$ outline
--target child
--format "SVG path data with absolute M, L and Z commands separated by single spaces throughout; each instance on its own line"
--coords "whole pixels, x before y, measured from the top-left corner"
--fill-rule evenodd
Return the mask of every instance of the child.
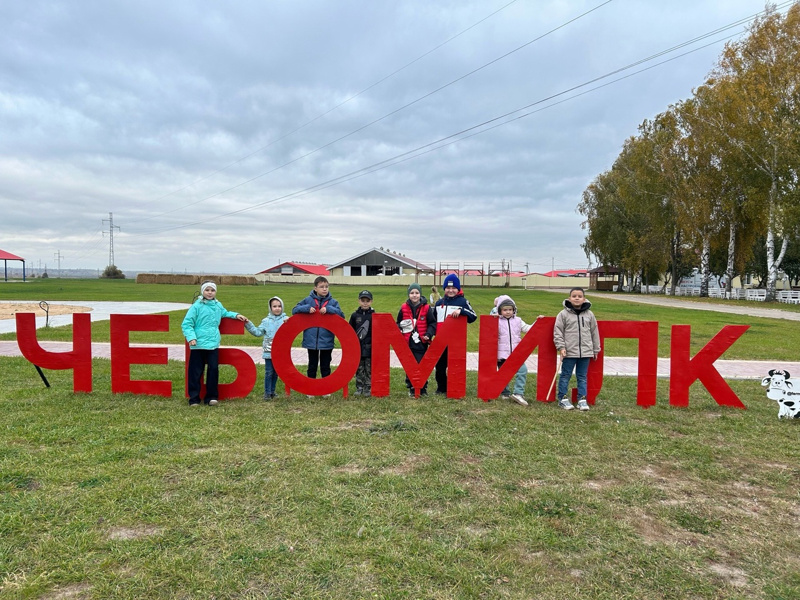
M 431 293 L 429 297 L 429 301 L 430 307 L 434 307 L 441 298 L 439 294 L 436 286 L 435 285 L 431 287 Z
M 316 378 L 318 365 L 322 378 L 331 374 L 330 365 L 334 343 L 334 336 L 332 332 L 323 328 L 316 327 L 307 329 L 303 333 L 302 347 L 307 349 L 308 355 L 308 363 L 307 376 L 312 379 Z M 292 314 L 307 313 L 312 314 L 318 312 L 322 314 L 334 315 L 344 318 L 344 314 L 338 303 L 329 293 L 329 282 L 325 277 L 319 276 L 314 281 L 314 288 L 309 295 L 298 303 L 292 310 Z
M 433 309 L 421 294 L 421 288 L 419 284 L 413 283 L 407 287 L 408 300 L 401 307 L 398 313 L 396 321 L 400 330 L 408 342 L 411 351 L 417 363 L 421 362 L 436 331 L 436 317 Z M 405 381 L 409 396 L 416 396 L 410 380 L 407 375 Z M 427 396 L 427 380 L 420 391 L 420 396 Z
M 250 333 L 255 336 L 263 336 L 263 356 L 265 364 L 264 400 L 270 400 L 276 397 L 276 388 L 278 380 L 278 376 L 272 364 L 271 355 L 272 342 L 278 329 L 289 318 L 284 311 L 284 307 L 282 299 L 276 295 L 269 299 L 269 314 L 262 321 L 259 327 L 255 327 L 249 320 L 245 322 L 245 326 Z
M 587 375 L 590 359 L 596 359 L 600 352 L 600 341 L 596 318 L 590 309 L 591 303 L 585 299 L 583 287 L 571 288 L 569 298 L 563 301 L 564 308 L 556 318 L 554 329 L 554 344 L 562 359 L 562 365 L 558 383 L 559 406 L 567 411 L 575 408 L 567 395 L 567 387 L 574 368 L 578 387 L 578 408 L 582 411 L 589 411 L 586 395 L 587 391 Z
M 498 337 L 497 364 L 498 368 L 504 363 L 511 353 L 521 342 L 521 334 L 529 331 L 532 326 L 527 324 L 517 316 L 517 308 L 513 300 L 507 295 L 502 295 L 495 299 L 495 307 L 492 311 L 493 316 L 498 316 Z M 501 393 L 503 398 L 511 397 L 513 401 L 522 406 L 529 406 L 524 397 L 524 392 L 527 374 L 527 368 L 524 362 L 515 376 L 514 393 L 511 393 L 507 386 Z
M 454 274 L 448 274 L 443 282 L 444 296 L 435 304 L 435 311 L 437 323 L 441 323 L 447 318 L 458 318 L 462 316 L 466 317 L 468 323 L 472 323 L 477 319 L 477 315 L 463 294 L 459 278 Z M 447 365 L 448 351 L 445 350 L 436 365 L 435 375 L 437 384 L 436 394 L 447 395 Z
M 204 370 L 207 364 L 207 370 L 205 404 L 212 406 L 218 404 L 218 395 L 219 365 L 218 352 L 220 341 L 219 326 L 222 318 L 235 318 L 241 321 L 248 321 L 244 316 L 227 310 L 216 298 L 217 287 L 215 283 L 208 281 L 201 285 L 201 295 L 190 307 L 182 323 L 182 331 L 190 347 L 187 384 L 189 396 L 189 405 L 192 407 L 200 405 L 201 382 Z
M 371 357 L 372 335 L 372 316 L 375 311 L 371 306 L 373 298 L 372 293 L 368 290 L 363 290 L 358 294 L 359 306 L 356 311 L 352 313 L 349 323 L 356 333 L 360 343 L 361 351 L 361 357 L 356 374 L 356 388 L 355 395 L 371 396 Z

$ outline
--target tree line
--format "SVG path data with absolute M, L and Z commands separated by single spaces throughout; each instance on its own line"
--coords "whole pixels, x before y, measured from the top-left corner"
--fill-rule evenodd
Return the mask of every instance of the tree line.
M 673 291 L 681 278 L 697 269 L 701 276 L 701 296 L 707 296 L 711 276 L 728 286 L 736 276 L 756 275 L 769 300 L 775 299 L 776 283 L 781 272 L 796 286 L 800 280 L 800 204 L 798 200 L 800 137 L 800 4 L 795 3 L 782 15 L 772 4 L 751 24 L 744 38 L 727 43 L 706 81 L 689 97 L 639 125 L 638 134 L 627 139 L 611 169 L 597 176 L 584 191 L 578 207 L 587 233 L 583 247 L 588 257 L 594 256 L 602 265 L 619 267 L 635 290 L 644 283 L 662 281 Z

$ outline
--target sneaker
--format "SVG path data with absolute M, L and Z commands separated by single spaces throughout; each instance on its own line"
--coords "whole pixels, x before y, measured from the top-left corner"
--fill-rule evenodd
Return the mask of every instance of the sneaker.
M 578 401 L 577 406 L 580 411 L 589 411 L 590 409 L 586 397 L 584 396 L 585 397 L 580 397 Z
M 196 407 L 200 405 L 200 402 L 196 401 L 194 402 L 189 402 L 189 406 L 192 407 Z
M 521 394 L 516 394 L 516 393 L 511 395 L 511 399 L 516 403 L 522 406 L 528 406 L 528 403 Z
M 414 391 L 409 389 L 408 392 L 408 396 L 414 399 L 415 395 Z
M 573 405 L 567 396 L 563 396 L 559 402 L 559 407 L 565 410 L 571 410 L 575 407 Z
M 213 406 L 217 405 L 220 402 L 216 399 L 212 399 L 208 401 L 208 405 Z
M 309 399 L 312 399 L 316 397 L 312 395 L 307 395 L 308 400 Z
M 331 396 L 331 394 L 325 394 L 321 397 L 326 398 L 330 398 Z
M 511 397 L 507 392 L 506 394 L 505 392 L 501 394 L 500 398 L 503 400 L 507 400 Z

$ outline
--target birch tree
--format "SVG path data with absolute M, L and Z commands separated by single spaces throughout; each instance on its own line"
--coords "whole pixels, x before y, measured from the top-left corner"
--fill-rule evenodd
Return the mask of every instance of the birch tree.
M 740 41 L 727 44 L 710 80 L 720 100 L 714 124 L 724 136 L 730 147 L 740 153 L 749 164 L 763 174 L 769 184 L 765 194 L 767 299 L 774 300 L 778 271 L 788 246 L 794 213 L 791 204 L 797 198 L 800 127 L 800 6 L 794 4 L 784 17 L 771 8 L 764 17 L 757 19 L 750 28 L 748 36 Z M 783 239 L 779 250 L 775 246 L 776 236 Z

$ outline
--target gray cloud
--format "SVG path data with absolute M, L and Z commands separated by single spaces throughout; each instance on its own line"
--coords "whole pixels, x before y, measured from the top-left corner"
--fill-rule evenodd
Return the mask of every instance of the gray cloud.
M 68 2 L 32 0 L 0 6 L 5 31 L 0 43 L 0 247 L 33 261 L 49 262 L 60 251 L 64 268 L 103 268 L 109 256 L 103 221 L 111 211 L 122 230 L 115 237 L 116 262 L 122 269 L 147 270 L 255 272 L 284 260 L 336 262 L 372 246 L 385 246 L 422 261 L 510 259 L 533 270 L 586 265 L 577 202 L 590 179 L 610 166 L 626 137 L 634 134 L 639 123 L 689 95 L 713 65 L 722 43 L 550 108 L 546 98 L 763 9 L 763 2 L 741 0 L 658 3 L 615 1 L 456 83 L 450 83 L 601 3 L 517 2 L 333 111 L 337 106 L 502 6 L 507 2 L 388 2 L 300 0 L 291 3 L 237 2 Z M 312 193 L 299 193 L 410 151 L 529 104 L 534 114 L 395 165 Z

